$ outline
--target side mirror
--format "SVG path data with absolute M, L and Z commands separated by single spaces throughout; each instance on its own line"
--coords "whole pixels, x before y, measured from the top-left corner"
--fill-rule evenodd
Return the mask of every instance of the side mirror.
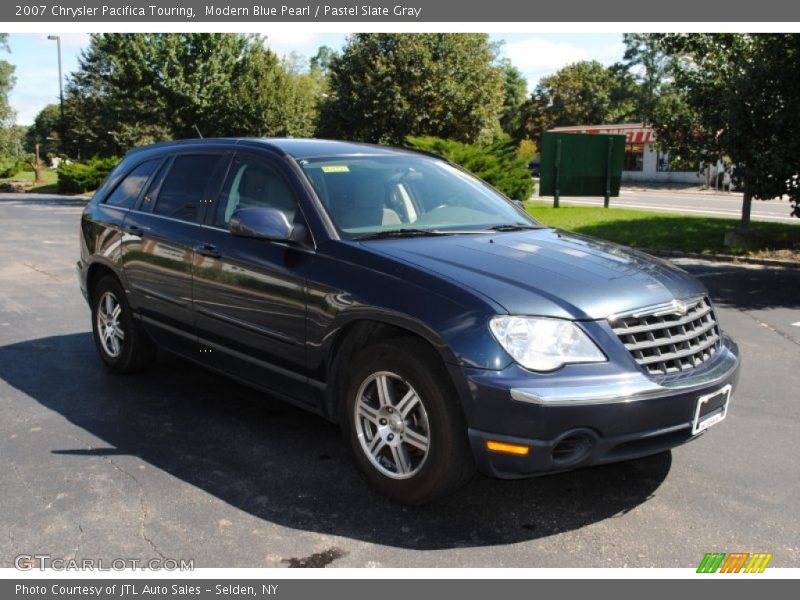
M 274 241 L 290 241 L 293 237 L 294 226 L 289 221 L 285 213 L 278 209 L 270 207 L 253 207 L 234 210 L 230 220 L 229 229 L 233 235 Z

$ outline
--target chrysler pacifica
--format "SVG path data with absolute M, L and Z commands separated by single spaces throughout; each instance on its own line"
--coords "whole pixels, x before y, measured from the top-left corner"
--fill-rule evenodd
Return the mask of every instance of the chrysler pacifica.
M 358 468 L 372 486 L 396 501 L 418 505 L 454 491 L 476 471 L 500 478 L 522 477 L 647 456 L 692 440 L 725 417 L 738 374 L 738 346 L 722 332 L 706 288 L 681 269 L 637 251 L 544 226 L 490 186 L 444 159 L 407 150 L 332 141 L 288 139 L 205 139 L 157 144 L 130 151 L 98 190 L 82 215 L 79 269 L 81 288 L 91 307 L 94 338 L 101 360 L 114 372 L 125 373 L 143 369 L 162 348 L 338 423 Z

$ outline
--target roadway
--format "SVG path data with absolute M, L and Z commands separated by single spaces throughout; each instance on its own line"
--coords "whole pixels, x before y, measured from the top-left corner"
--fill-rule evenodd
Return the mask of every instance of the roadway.
M 741 215 L 742 197 L 740 193 L 724 193 L 662 190 L 650 190 L 622 189 L 619 198 L 611 198 L 611 206 L 616 207 L 661 212 L 739 219 Z M 762 201 L 754 200 L 752 205 L 751 218 L 755 221 L 767 221 L 800 224 L 800 219 L 790 216 L 790 202 L 785 200 Z M 566 205 L 603 206 L 603 198 L 562 197 L 561 202 Z M 535 199 L 552 202 L 552 198 L 540 198 Z

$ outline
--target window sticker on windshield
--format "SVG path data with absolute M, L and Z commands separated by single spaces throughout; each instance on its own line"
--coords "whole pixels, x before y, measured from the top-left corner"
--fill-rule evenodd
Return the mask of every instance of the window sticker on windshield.
M 338 173 L 349 172 L 349 167 L 346 165 L 327 165 L 322 167 L 322 171 L 325 173 Z

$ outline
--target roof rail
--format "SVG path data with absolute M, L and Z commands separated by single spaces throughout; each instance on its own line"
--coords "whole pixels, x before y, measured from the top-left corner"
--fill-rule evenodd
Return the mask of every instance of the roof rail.
M 181 146 L 195 144 L 206 144 L 216 142 L 236 142 L 239 138 L 228 137 L 226 138 L 221 137 L 219 138 L 195 138 L 171 140 L 166 140 L 132 148 L 127 151 L 125 155 L 142 151 L 170 146 Z
M 430 157 L 439 159 L 449 163 L 452 162 L 444 156 L 433 152 L 417 148 L 410 146 L 397 146 L 396 149 L 402 150 L 419 154 L 425 155 Z

